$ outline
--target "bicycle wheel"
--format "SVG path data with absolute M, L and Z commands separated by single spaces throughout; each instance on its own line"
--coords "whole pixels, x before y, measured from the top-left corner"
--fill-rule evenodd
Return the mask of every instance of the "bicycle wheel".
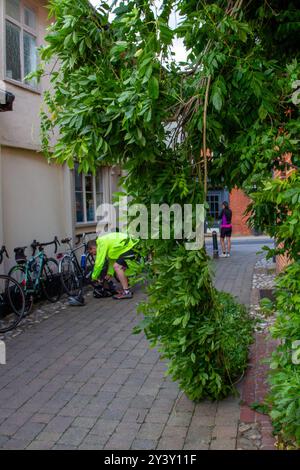
M 43 291 L 46 297 L 49 301 L 53 303 L 57 302 L 60 298 L 62 289 L 61 290 L 61 285 L 59 273 L 59 266 L 57 261 L 52 258 L 48 258 L 45 263 L 42 272 L 41 282 Z
M 81 290 L 82 286 L 82 277 L 77 265 L 70 255 L 65 255 L 60 262 L 59 269 L 61 280 L 62 285 L 65 292 L 70 296 L 74 296 L 78 295 Z
M 94 269 L 94 265 L 95 261 L 94 257 L 92 254 L 88 254 L 86 258 L 85 278 L 86 281 L 89 281 L 91 278 L 92 273 Z
M 0 333 L 5 333 L 15 328 L 20 322 L 24 316 L 25 310 L 25 297 L 24 292 L 20 284 L 14 279 L 8 276 L 4 275 L 0 275 Z
M 18 282 L 21 286 L 24 292 L 25 298 L 25 310 L 24 314 L 25 316 L 29 314 L 33 306 L 34 299 L 33 292 L 33 282 L 28 272 L 27 278 L 26 276 L 26 271 L 24 267 L 20 265 L 16 265 L 9 271 L 8 275 Z

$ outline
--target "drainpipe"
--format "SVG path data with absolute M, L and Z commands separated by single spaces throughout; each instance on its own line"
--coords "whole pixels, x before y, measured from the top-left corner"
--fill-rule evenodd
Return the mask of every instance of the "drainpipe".
M 0 246 L 4 245 L 4 235 L 3 228 L 4 224 L 3 215 L 3 193 L 2 174 L 2 158 L 1 145 L 1 141 L 0 143 Z M 4 265 L 5 261 L 4 260 L 1 267 L 0 265 L 0 273 L 3 273 L 4 269 Z

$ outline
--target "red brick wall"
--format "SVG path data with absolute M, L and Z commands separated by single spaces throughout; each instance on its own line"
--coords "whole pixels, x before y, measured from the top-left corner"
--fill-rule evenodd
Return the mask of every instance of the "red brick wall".
M 252 234 L 251 229 L 247 225 L 247 219 L 249 218 L 244 216 L 244 213 L 250 202 L 251 201 L 249 197 L 245 195 L 243 191 L 239 189 L 233 189 L 230 194 L 229 201 L 230 207 L 233 213 L 232 218 L 233 231 L 232 232 L 233 236 L 238 235 L 242 235 L 246 236 Z
M 285 255 L 278 255 L 280 256 L 276 256 L 276 272 L 279 274 L 289 263 L 290 265 L 291 260 Z

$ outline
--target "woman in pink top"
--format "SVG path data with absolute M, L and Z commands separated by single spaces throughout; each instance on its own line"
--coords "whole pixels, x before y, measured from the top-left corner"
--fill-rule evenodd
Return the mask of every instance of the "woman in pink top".
M 230 257 L 231 244 L 232 226 L 231 222 L 232 218 L 232 212 L 230 208 L 229 207 L 228 202 L 224 201 L 222 205 L 223 208 L 220 215 L 221 221 L 221 240 L 222 252 L 221 256 L 224 257 Z M 226 237 L 227 245 L 227 251 L 226 248 L 226 244 L 225 239 Z

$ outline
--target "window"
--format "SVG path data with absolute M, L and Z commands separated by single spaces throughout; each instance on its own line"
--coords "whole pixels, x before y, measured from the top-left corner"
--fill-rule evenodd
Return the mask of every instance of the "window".
M 90 174 L 86 174 L 79 173 L 75 168 L 75 193 L 76 215 L 76 223 L 96 223 L 96 209 L 104 201 L 103 194 L 103 175 L 101 170 L 99 170 L 96 176 Z
M 213 193 L 209 193 L 207 197 L 207 201 L 209 205 L 209 216 L 215 220 L 216 222 L 219 218 L 221 201 L 220 200 L 220 194 Z
M 37 69 L 37 28 L 36 13 L 22 0 L 6 0 L 5 19 L 6 43 L 6 78 L 21 82 L 36 88 L 36 80 L 25 80 L 26 76 Z

